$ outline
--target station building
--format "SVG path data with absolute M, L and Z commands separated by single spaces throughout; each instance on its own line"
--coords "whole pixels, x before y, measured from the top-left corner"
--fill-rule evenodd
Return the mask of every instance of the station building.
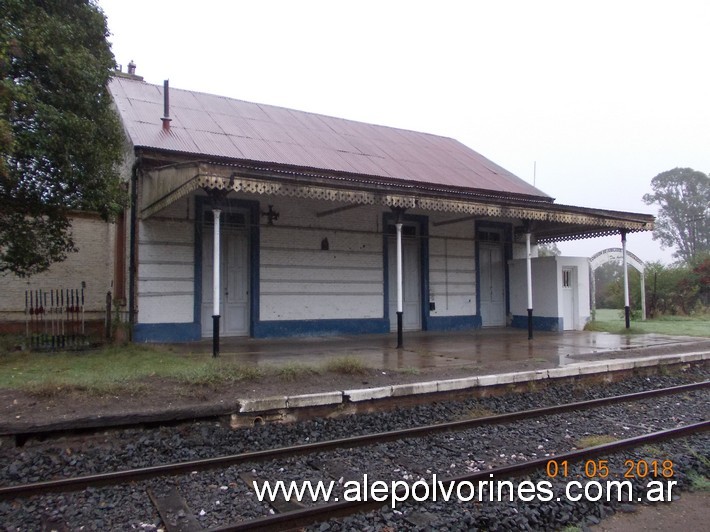
M 119 223 L 117 246 L 116 298 L 126 300 L 135 342 L 193 341 L 212 336 L 218 309 L 220 335 L 262 338 L 311 335 L 386 333 L 397 329 L 398 286 L 401 281 L 401 326 L 403 330 L 453 330 L 514 326 L 551 330 L 581 329 L 589 317 L 589 264 L 586 258 L 536 257 L 539 243 L 652 230 L 654 219 L 651 215 L 560 205 L 554 199 L 456 140 L 429 134 L 385 127 L 147 83 L 136 75 L 117 74 L 109 86 L 128 139 L 124 172 L 131 191 L 133 207 Z M 401 271 L 397 272 L 397 241 L 401 249 Z

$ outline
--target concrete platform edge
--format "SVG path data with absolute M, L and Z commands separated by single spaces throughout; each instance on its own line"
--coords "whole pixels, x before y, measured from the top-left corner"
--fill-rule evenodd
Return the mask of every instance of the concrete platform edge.
M 544 370 L 535 370 L 487 375 L 368 388 L 355 389 L 282 397 L 272 397 L 260 399 L 245 399 L 237 401 L 240 407 L 239 412 L 254 414 L 263 411 L 333 405 L 371 401 L 415 395 L 441 393 L 543 380 L 552 380 L 577 376 L 610 373 L 654 366 L 698 362 L 710 359 L 710 351 L 682 354 L 666 355 L 576 363 L 561 367 Z

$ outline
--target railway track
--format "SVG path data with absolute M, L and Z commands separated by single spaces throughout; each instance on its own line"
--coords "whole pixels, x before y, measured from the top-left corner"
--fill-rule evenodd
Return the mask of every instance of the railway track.
M 452 486 L 480 482 L 493 475 L 498 479 L 518 476 L 545 469 L 553 456 L 556 463 L 574 463 L 667 439 L 707 432 L 707 390 L 710 380 L 699 383 L 516 412 L 305 444 L 156 466 L 0 487 L 0 499 L 20 506 L 23 499 L 71 504 L 72 493 L 81 500 L 87 492 L 93 496 L 111 489 L 129 490 L 132 500 L 150 497 L 168 530 L 190 530 L 207 527 L 213 530 L 280 529 L 298 527 L 382 506 L 383 502 L 375 500 L 340 501 L 302 507 L 285 497 L 269 505 L 255 500 L 254 487 L 264 486 L 263 481 L 311 480 L 334 484 L 340 498 L 344 482 L 376 471 L 382 482 L 415 481 L 438 473 L 440 480 Z M 495 453 L 515 442 L 516 427 L 521 424 L 537 424 L 548 434 L 568 423 L 572 426 L 583 411 L 585 419 L 622 427 L 624 432 L 635 434 L 586 449 L 576 449 L 565 433 L 550 452 L 543 448 L 530 449 L 530 442 L 522 443 L 517 452 L 504 457 Z M 625 426 L 624 413 L 640 403 L 643 409 L 654 409 L 654 401 L 671 402 L 680 397 L 690 405 L 697 403 L 697 420 L 679 425 L 671 419 L 663 430 Z M 208 512 L 195 509 L 205 503 L 188 496 L 201 491 L 215 501 Z M 220 511 L 229 506 L 250 509 L 235 520 L 230 512 Z M 467 470 L 459 474 L 446 463 L 458 463 Z M 400 492 L 392 491 L 392 497 L 401 498 L 406 485 L 398 484 Z M 197 520 L 208 513 L 212 514 L 207 522 Z M 72 528 L 76 523 L 63 523 Z

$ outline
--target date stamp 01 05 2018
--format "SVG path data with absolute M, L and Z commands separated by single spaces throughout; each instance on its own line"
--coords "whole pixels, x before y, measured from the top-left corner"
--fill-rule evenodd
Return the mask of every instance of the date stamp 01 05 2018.
M 625 480 L 607 480 L 606 489 L 616 488 L 620 500 L 625 498 L 629 502 L 633 501 L 631 481 L 637 479 L 650 479 L 646 485 L 647 491 L 645 495 L 646 502 L 670 502 L 672 498 L 672 488 L 677 485 L 676 481 L 671 480 L 675 474 L 673 461 L 668 459 L 662 460 L 628 459 L 624 461 L 624 470 L 618 475 Z M 605 459 L 585 460 L 581 473 L 574 476 L 588 480 L 584 485 L 580 481 L 568 480 L 567 495 L 571 500 L 579 500 L 583 498 L 592 501 L 601 499 L 602 487 L 600 480 L 608 479 L 612 474 L 609 465 L 609 461 Z M 568 460 L 559 461 L 552 459 L 547 462 L 545 474 L 552 479 L 559 478 L 567 480 L 571 472 Z M 571 495 L 570 484 L 578 488 L 581 492 L 577 496 Z M 624 498 L 621 494 L 623 489 L 627 490 L 628 496 Z M 637 501 L 643 501 L 643 497 L 637 497 Z M 597 489 L 590 489 L 591 485 Z

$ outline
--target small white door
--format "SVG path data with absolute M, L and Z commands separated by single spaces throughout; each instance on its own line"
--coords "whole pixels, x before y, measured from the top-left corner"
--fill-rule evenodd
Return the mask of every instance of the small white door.
M 220 305 L 220 335 L 227 336 L 244 336 L 249 334 L 249 304 L 248 239 L 246 230 L 227 229 L 222 232 L 221 249 L 220 286 L 221 290 Z M 213 310 L 213 247 L 212 226 L 206 226 L 203 237 L 202 306 L 202 337 L 211 337 L 213 328 L 212 314 Z
M 576 307 L 576 268 L 562 268 L 561 274 L 562 292 L 563 330 L 574 330 L 577 328 Z
M 479 246 L 480 290 L 481 315 L 483 327 L 501 327 L 506 325 L 505 265 L 504 260 L 503 246 L 498 243 L 481 242 Z
M 417 228 L 406 224 L 403 228 L 402 247 L 403 297 L 403 330 L 421 330 L 421 271 L 420 248 Z M 396 235 L 388 237 L 388 263 L 389 297 L 389 315 L 391 331 L 397 331 L 397 298 Z

